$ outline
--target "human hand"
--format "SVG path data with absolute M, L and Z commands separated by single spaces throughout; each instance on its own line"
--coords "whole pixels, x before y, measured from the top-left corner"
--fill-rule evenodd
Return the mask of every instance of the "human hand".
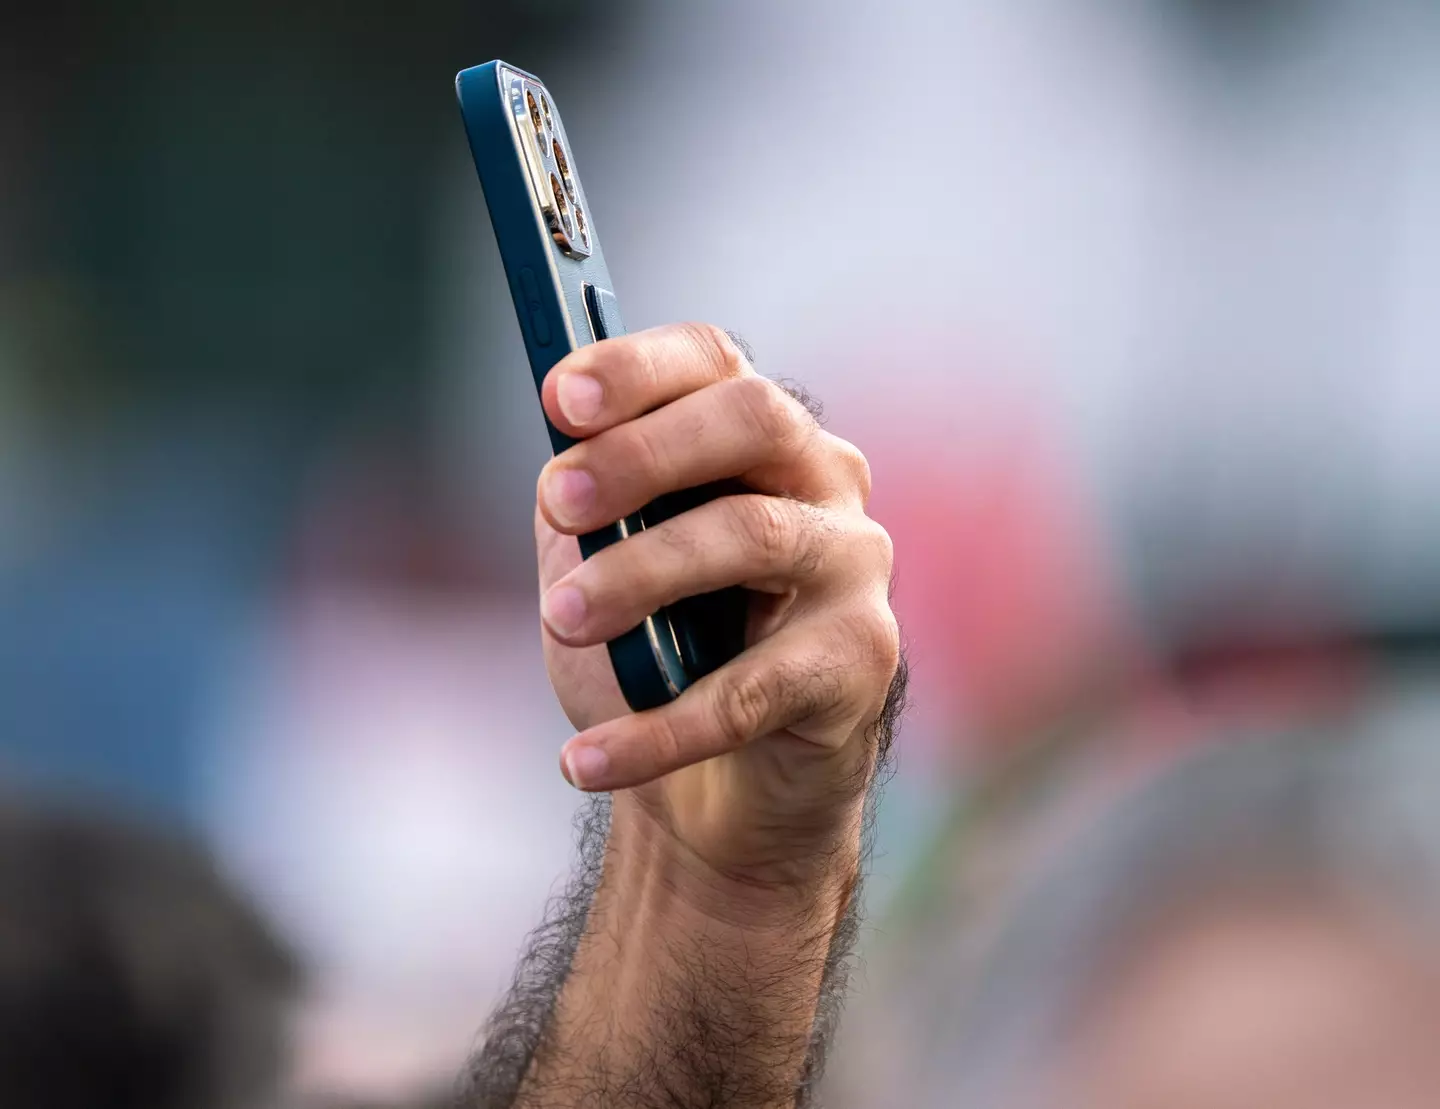
M 860 808 L 877 758 L 882 719 L 898 693 L 899 632 L 888 601 L 892 548 L 884 530 L 864 514 L 871 483 L 868 465 L 856 447 L 823 430 L 803 405 L 755 371 L 723 331 L 704 325 L 674 325 L 586 346 L 558 364 L 546 379 L 541 400 L 553 425 L 581 442 L 552 460 L 541 473 L 536 517 L 545 655 L 552 682 L 577 734 L 562 751 L 563 772 L 581 790 L 627 792 L 617 797 L 617 818 L 644 820 L 715 872 L 761 882 L 784 881 L 839 838 L 857 839 Z M 666 706 L 632 715 L 621 696 L 603 644 L 670 602 L 738 583 L 752 591 L 746 652 Z M 640 532 L 582 562 L 575 537 L 627 516 L 661 494 L 734 477 L 754 492 L 723 497 Z

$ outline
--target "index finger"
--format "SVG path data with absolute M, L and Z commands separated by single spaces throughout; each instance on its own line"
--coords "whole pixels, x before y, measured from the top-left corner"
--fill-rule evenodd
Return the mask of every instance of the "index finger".
M 716 382 L 754 372 L 744 354 L 722 329 L 708 324 L 684 323 L 668 325 L 587 345 L 565 357 L 546 377 L 540 394 L 545 413 L 555 427 L 572 438 L 585 438 L 637 417 Z

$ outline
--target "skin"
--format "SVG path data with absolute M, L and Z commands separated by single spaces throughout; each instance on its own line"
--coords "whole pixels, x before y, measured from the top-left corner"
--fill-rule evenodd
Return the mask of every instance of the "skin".
M 602 867 L 582 935 L 513 1099 L 493 1092 L 484 1104 L 524 1106 L 782 1106 L 801 1099 L 827 960 L 852 898 L 859 871 L 865 796 L 877 762 L 880 725 L 895 702 L 900 636 L 890 607 L 891 545 L 885 531 L 865 515 L 871 473 L 858 449 L 822 429 L 804 406 L 756 372 L 723 331 L 704 325 L 676 325 L 588 346 L 564 359 L 547 378 L 541 400 L 554 425 L 582 441 L 547 464 L 538 483 L 536 522 L 545 657 L 554 689 L 577 733 L 561 750 L 561 771 L 579 790 L 614 791 Z M 668 602 L 735 583 L 754 591 L 746 652 L 665 707 L 632 715 L 621 698 L 603 643 Z M 713 501 L 581 561 L 574 537 L 629 514 L 661 494 L 736 477 L 754 493 Z

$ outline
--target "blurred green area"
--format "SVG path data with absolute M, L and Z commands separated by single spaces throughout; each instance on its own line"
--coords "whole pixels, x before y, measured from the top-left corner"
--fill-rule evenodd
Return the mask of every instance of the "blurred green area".
M 630 6 L 573 2 L 265 3 L 69 3 L 29 6 L 0 17 L 0 447 L 0 763 L 23 775 L 122 794 L 163 810 L 184 811 L 193 792 L 197 715 L 224 658 L 296 557 L 303 498 L 327 463 L 349 451 L 396 468 L 402 519 L 354 540 L 426 547 L 423 505 L 435 480 L 426 424 L 440 372 L 432 343 L 437 298 L 438 179 L 465 143 L 450 81 L 457 70 L 501 55 L 540 68 L 608 48 Z
M 8 244 L 4 277 L 9 324 L 29 333 L 30 369 L 52 406 L 89 408 L 98 389 L 116 405 L 131 406 L 219 389 L 263 397 L 277 395 L 322 423 L 343 419 L 368 405 L 412 406 L 430 288 L 428 211 L 440 151 L 461 140 L 448 77 L 460 68 L 500 54 L 552 57 L 582 41 L 596 50 L 617 9 L 607 4 L 605 21 L 587 19 L 585 5 L 559 0 L 552 4 L 433 2 L 414 7 L 380 3 L 63 5 L 17 18 L 7 34 L 18 63 L 7 84 L 23 116 L 25 147 L 18 241 Z

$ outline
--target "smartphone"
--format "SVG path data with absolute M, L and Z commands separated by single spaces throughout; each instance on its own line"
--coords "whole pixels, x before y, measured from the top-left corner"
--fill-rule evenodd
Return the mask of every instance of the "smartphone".
M 539 78 L 500 60 L 460 71 L 455 85 L 468 140 L 489 212 L 537 390 L 556 363 L 581 346 L 626 333 L 601 247 L 594 215 L 554 98 Z M 746 591 L 737 587 L 683 600 L 658 612 L 608 644 L 609 654 L 623 696 L 635 712 L 657 707 L 679 696 L 690 684 L 726 663 L 743 649 L 748 601 Z M 708 500 L 737 490 L 731 483 L 667 495 L 633 515 L 578 540 L 584 558 Z M 546 421 L 553 450 L 557 455 L 576 443 Z

